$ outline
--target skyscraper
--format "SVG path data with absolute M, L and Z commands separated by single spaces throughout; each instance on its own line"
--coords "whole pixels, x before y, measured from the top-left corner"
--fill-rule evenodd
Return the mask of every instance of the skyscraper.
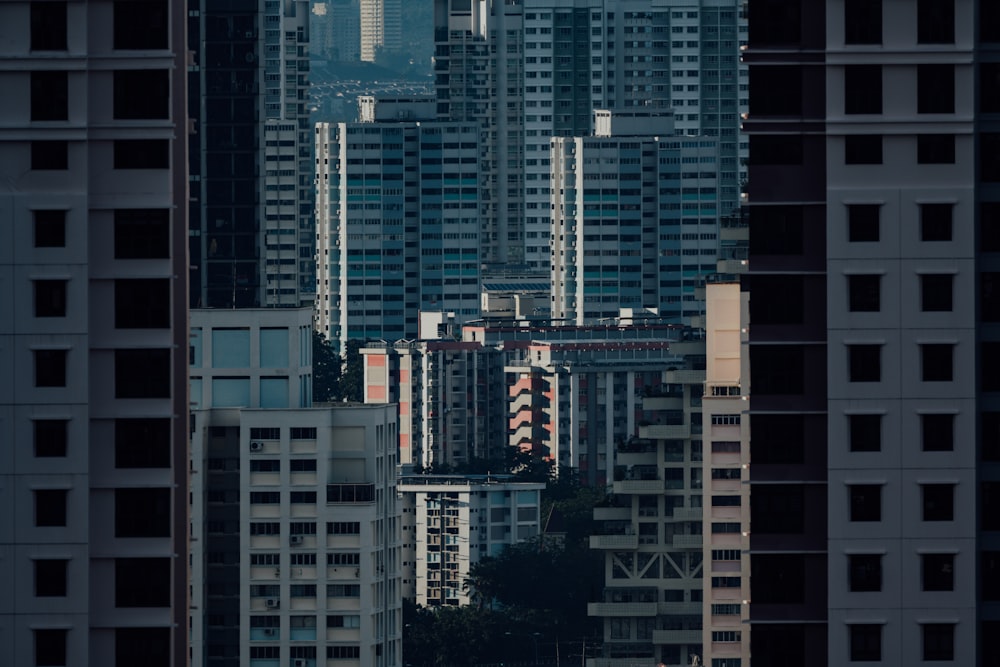
M 762 0 L 754 3 L 747 56 L 750 67 L 749 273 L 745 285 L 750 294 L 751 448 L 750 622 L 754 663 L 840 665 L 855 661 L 914 664 L 924 661 L 987 665 L 1000 660 L 995 643 L 984 639 L 998 628 L 997 475 L 998 442 L 996 302 L 994 295 L 1000 172 L 996 82 L 1000 21 L 995 3 L 922 0 L 912 3 L 848 0 L 813 3 Z
M 0 469 L 0 559 L 4 561 L 0 621 L 0 663 L 12 665 L 125 665 L 182 666 L 187 664 L 187 348 L 186 269 L 187 153 L 185 13 L 181 2 L 7 2 L 0 4 L 0 73 L 6 91 L 0 140 L 4 241 L 0 245 L 0 378 L 0 425 L 4 456 Z
M 375 62 L 381 51 L 396 52 L 402 47 L 402 19 L 401 0 L 360 0 L 359 6 L 360 12 L 360 60 L 366 62 Z

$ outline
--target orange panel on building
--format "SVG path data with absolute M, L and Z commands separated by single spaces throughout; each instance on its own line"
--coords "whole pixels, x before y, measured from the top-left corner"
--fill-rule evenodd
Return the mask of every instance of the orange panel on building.
M 371 400 L 385 400 L 386 396 L 386 390 L 385 386 L 381 385 L 368 385 L 368 398 Z

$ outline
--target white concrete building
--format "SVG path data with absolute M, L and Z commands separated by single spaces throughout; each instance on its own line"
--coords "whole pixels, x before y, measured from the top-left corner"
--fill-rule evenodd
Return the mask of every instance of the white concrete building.
M 152 667 L 182 667 L 187 664 L 187 588 L 188 404 L 185 354 L 187 331 L 187 162 L 186 11 L 181 3 L 126 3 L 94 0 L 87 2 L 0 2 L 0 210 L 0 506 L 0 665 L 25 666 L 148 665 Z
M 476 592 L 464 587 L 472 566 L 484 557 L 499 555 L 508 545 L 539 536 L 541 532 L 540 493 L 546 486 L 542 483 L 515 482 L 509 475 L 494 476 L 402 475 L 398 485 L 403 511 L 403 596 L 425 607 L 456 606 L 470 604 Z
M 399 51 L 402 45 L 402 0 L 360 0 L 359 6 L 360 14 L 360 60 L 364 62 L 376 62 L 378 54 L 382 51 L 395 52 Z

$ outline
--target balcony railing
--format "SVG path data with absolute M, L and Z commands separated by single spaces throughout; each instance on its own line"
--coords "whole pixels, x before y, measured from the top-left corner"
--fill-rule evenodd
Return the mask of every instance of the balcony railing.
M 374 487 L 374 483 L 341 483 L 339 484 L 327 484 L 327 504 L 368 503 L 375 501 Z

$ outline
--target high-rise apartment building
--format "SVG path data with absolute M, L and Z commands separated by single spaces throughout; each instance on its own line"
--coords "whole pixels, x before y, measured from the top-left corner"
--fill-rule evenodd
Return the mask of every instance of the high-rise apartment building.
M 754 1 L 747 55 L 751 81 L 749 211 L 750 368 L 754 390 L 750 402 L 750 619 L 753 663 L 839 665 L 868 660 L 885 664 L 995 664 L 1000 658 L 993 635 L 998 628 L 998 429 L 998 304 L 995 295 L 1000 199 L 1000 125 L 996 78 L 1000 49 L 1000 16 L 996 3 L 946 0 L 898 2 L 835 0 L 821 3 Z
M 205 0 L 190 0 L 189 5 L 190 46 L 193 60 L 188 69 L 192 94 L 188 107 L 194 130 L 190 142 L 191 203 L 190 208 L 190 302 L 192 307 L 295 307 L 312 303 L 314 248 L 311 127 L 308 121 L 309 7 L 307 0 L 266 0 L 260 3 L 216 3 Z
M 667 321 L 690 324 L 693 317 L 704 313 L 703 299 L 695 292 L 709 274 L 716 273 L 719 248 L 719 186 L 718 143 L 710 138 L 674 136 L 671 113 L 637 109 L 619 112 L 598 111 L 594 137 L 554 137 L 551 141 L 551 316 L 583 324 L 617 316 L 620 308 L 651 309 Z
M 358 7 L 360 11 L 360 60 L 366 62 L 375 62 L 382 51 L 398 52 L 402 45 L 402 0 L 360 0 Z
M 23 666 L 143 665 L 181 667 L 187 664 L 188 514 L 186 241 L 187 153 L 185 13 L 181 2 L 55 2 L 0 2 L 0 77 L 5 89 L 0 137 L 3 215 L 0 225 L 0 378 L 0 439 L 4 451 L 0 471 L 0 558 L 3 562 L 0 664 Z
M 478 128 L 475 124 L 429 121 L 411 122 L 321 123 L 316 124 L 317 280 L 317 326 L 321 332 L 344 348 L 348 339 L 417 339 L 420 310 L 452 312 L 459 323 L 479 316 L 479 241 L 480 237 L 479 200 Z

